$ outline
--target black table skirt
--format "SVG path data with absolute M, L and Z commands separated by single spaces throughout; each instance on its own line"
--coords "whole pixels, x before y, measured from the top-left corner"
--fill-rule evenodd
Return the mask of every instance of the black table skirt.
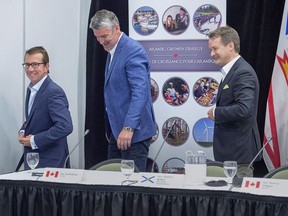
M 140 216 L 187 216 L 200 216 L 211 215 L 220 216 L 225 215 L 229 216 L 233 215 L 246 216 L 252 215 L 259 216 L 265 215 L 270 216 L 275 215 L 288 216 L 288 198 L 254 195 L 243 193 L 239 193 L 228 191 L 222 191 L 170 189 L 151 188 L 130 186 L 114 186 L 70 184 L 33 181 L 20 181 L 0 180 L 0 216 L 7 216 L 13 215 L 18 216 L 83 216 L 127 216 L 131 215 Z

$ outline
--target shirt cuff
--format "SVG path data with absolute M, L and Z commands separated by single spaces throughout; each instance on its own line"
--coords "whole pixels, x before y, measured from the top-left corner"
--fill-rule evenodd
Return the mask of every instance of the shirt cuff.
M 30 139 L 30 144 L 32 149 L 35 150 L 33 149 L 38 149 L 38 148 L 34 140 L 34 135 L 32 135 Z

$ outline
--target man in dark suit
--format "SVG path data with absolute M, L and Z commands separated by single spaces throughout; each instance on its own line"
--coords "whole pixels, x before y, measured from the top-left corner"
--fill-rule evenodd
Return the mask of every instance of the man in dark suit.
M 211 55 L 215 61 L 215 64 L 219 65 L 224 76 L 223 80 L 218 89 L 218 93 L 216 102 L 216 106 L 208 111 L 208 118 L 215 120 L 214 133 L 213 148 L 215 160 L 220 161 L 225 161 L 232 160 L 237 161 L 238 167 L 237 176 L 253 176 L 253 167 L 248 168 L 249 163 L 251 162 L 261 148 L 260 138 L 257 123 L 257 115 L 259 92 L 259 84 L 257 76 L 254 70 L 249 63 L 244 60 L 240 55 L 240 39 L 238 33 L 232 28 L 228 26 L 221 27 L 212 32 L 208 36 L 209 38 L 208 45 L 211 51 Z
M 146 171 L 146 163 L 151 142 L 151 138 L 156 135 L 156 127 L 154 117 L 150 88 L 150 66 L 147 55 L 143 47 L 136 41 L 130 38 L 121 31 L 118 19 L 113 12 L 105 10 L 100 10 L 91 18 L 90 27 L 98 41 L 108 53 L 105 71 L 104 98 L 105 100 L 107 118 L 107 133 L 109 138 L 108 155 L 108 159 L 113 158 L 133 159 L 139 171 Z
M 49 57 L 47 51 L 42 47 L 34 47 L 26 51 L 23 66 L 27 76 L 31 81 L 27 89 L 27 93 L 25 107 L 25 112 L 26 120 L 20 130 L 19 135 L 19 141 L 24 147 L 24 168 L 29 169 L 26 160 L 26 154 L 29 152 L 38 152 L 40 159 L 37 167 L 64 167 L 65 160 L 69 152 L 67 142 L 67 136 L 73 131 L 72 121 L 68 107 L 68 102 L 63 89 L 53 82 L 49 76 Z M 67 165 L 69 166 L 69 161 Z

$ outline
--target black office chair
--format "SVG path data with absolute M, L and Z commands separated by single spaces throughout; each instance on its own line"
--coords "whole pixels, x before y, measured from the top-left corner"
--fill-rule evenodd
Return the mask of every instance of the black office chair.
M 215 161 L 207 160 L 207 176 L 216 177 L 226 177 L 224 173 L 223 163 L 218 161 Z
M 89 169 L 89 170 L 106 171 L 112 171 L 121 172 L 121 160 L 123 159 L 109 159 L 98 163 L 90 168 Z M 134 172 L 139 172 L 139 169 L 138 169 L 135 164 Z
M 264 178 L 280 179 L 288 179 L 288 164 L 286 165 L 284 165 L 271 171 L 264 176 Z
M 146 172 L 151 172 L 158 173 L 159 171 L 159 170 L 158 166 L 156 162 L 155 161 L 153 165 L 153 162 L 154 160 L 148 157 L 147 159 L 146 168 Z

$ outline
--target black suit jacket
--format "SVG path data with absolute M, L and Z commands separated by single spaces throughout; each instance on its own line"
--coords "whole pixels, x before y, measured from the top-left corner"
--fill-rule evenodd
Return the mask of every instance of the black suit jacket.
M 249 164 L 261 148 L 261 143 L 257 123 L 257 115 L 259 92 L 259 84 L 257 76 L 250 64 L 240 57 L 234 64 L 229 72 L 219 87 L 216 104 L 215 115 L 214 137 L 213 148 L 215 160 L 219 161 L 232 160 L 236 160 L 240 164 Z

